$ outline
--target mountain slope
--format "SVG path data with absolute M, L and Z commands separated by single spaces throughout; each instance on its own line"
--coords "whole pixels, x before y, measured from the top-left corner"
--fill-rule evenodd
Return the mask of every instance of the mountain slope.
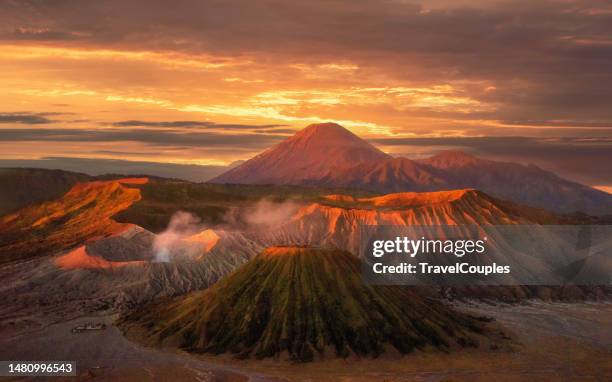
M 139 189 L 126 187 L 127 184 L 143 184 L 148 178 L 135 178 L 106 181 L 96 181 L 76 184 L 61 198 L 25 208 L 0 218 L 0 263 L 24 259 L 65 249 L 81 244 L 85 241 L 119 232 L 128 227 L 111 219 L 115 214 L 127 208 L 141 198 Z
M 72 312 L 76 314 L 108 307 L 128 307 L 150 301 L 156 297 L 182 294 L 207 287 L 257 255 L 263 248 L 276 245 L 306 245 L 332 247 L 357 253 L 359 227 L 363 224 L 481 224 L 599 224 L 599 219 L 586 217 L 582 220 L 562 216 L 500 200 L 473 189 L 426 193 L 403 193 L 372 197 L 341 194 L 321 196 L 321 190 L 309 189 L 307 196 L 287 191 L 288 187 L 252 186 L 247 187 L 153 181 L 143 185 L 123 185 L 127 180 L 79 184 L 67 195 L 54 201 L 27 208 L 0 219 L 0 262 L 19 259 L 32 260 L 0 266 L 0 276 L 5 282 L 0 288 L 0 294 L 19 296 L 19 305 L 7 300 L 8 310 Z M 195 212 L 205 221 L 213 221 L 206 216 L 219 214 L 200 205 L 224 206 L 224 215 L 237 225 L 203 225 L 202 230 L 183 238 L 171 246 L 172 262 L 154 262 L 155 254 L 153 244 L 157 235 L 132 224 L 140 224 L 141 217 L 124 216 L 126 224 L 117 223 L 116 212 L 136 206 L 159 222 L 158 234 L 164 230 L 173 211 L 181 210 Z M 502 298 L 514 301 L 530 296 L 569 296 L 575 299 L 601 295 L 601 291 L 572 288 L 554 289 L 543 292 L 533 287 L 471 289 L 457 294 Z M 271 224 L 241 224 L 255 212 L 282 216 Z M 272 193 L 276 200 L 292 200 L 290 203 L 258 203 L 260 199 Z M 80 304 L 87 300 L 87 309 Z
M 243 357 L 265 358 L 287 354 L 290 359 L 306 361 L 331 355 L 345 357 L 351 354 L 362 356 L 377 356 L 391 347 L 403 354 L 428 345 L 443 349 L 459 344 L 472 347 L 477 344 L 477 332 L 482 332 L 481 322 L 431 301 L 426 301 L 409 288 L 393 287 L 374 287 L 362 284 L 359 261 L 348 252 L 296 247 L 271 247 L 232 274 L 210 288 L 173 301 L 154 304 L 127 316 L 122 322 L 124 329 L 131 333 L 139 332 L 151 343 L 171 344 L 190 351 L 218 354 L 228 352 Z
M 534 165 L 525 166 L 520 164 L 485 160 L 460 152 L 443 152 L 431 158 L 418 161 L 413 161 L 406 158 L 395 158 L 373 163 L 362 164 L 334 173 L 333 177 L 328 176 L 309 184 L 333 187 L 349 187 L 362 189 L 367 191 L 385 193 L 408 191 L 416 192 L 474 188 L 500 198 L 527 205 L 535 206 L 562 213 L 569 213 L 579 211 L 595 215 L 612 214 L 612 195 L 559 177 Z
M 20 168 L 0 168 L 0 216 L 26 206 L 55 199 L 61 196 L 69 190 L 72 186 L 78 182 L 83 182 L 92 179 L 88 175 L 77 173 L 59 170 Z
M 564 179 L 550 172 L 533 165 L 526 166 L 519 164 L 481 159 L 465 153 L 454 151 L 447 151 L 430 158 L 417 162 L 429 171 L 442 171 L 447 184 L 452 188 L 476 188 L 494 196 L 515 201 L 527 205 L 537 206 L 561 213 L 568 213 L 579 211 L 594 215 L 600 215 L 612 213 L 612 195 L 584 185 Z
M 454 225 L 479 225 L 548 224 L 576 224 L 577 221 L 550 213 L 544 210 L 520 205 L 494 198 L 473 189 L 420 193 L 399 193 L 370 198 L 355 198 L 345 195 L 330 195 L 317 203 L 313 203 L 300 207 L 287 222 L 266 230 L 254 229 L 244 233 L 250 238 L 267 246 L 274 245 L 312 245 L 345 249 L 356 254 L 360 243 L 360 230 L 363 225 L 423 226 Z
M 322 124 L 310 126 L 272 148 L 211 181 L 217 183 L 260 184 L 286 184 L 331 187 L 352 188 L 381 193 L 409 191 L 435 191 L 470 188 L 481 190 L 493 196 L 562 213 L 569 213 L 579 211 L 594 215 L 612 214 L 612 195 L 559 177 L 535 166 L 485 160 L 457 151 L 441 153 L 431 158 L 415 161 L 404 158 L 392 158 L 336 124 Z
M 356 188 L 374 192 L 381 192 L 388 193 L 406 191 L 420 191 L 443 190 L 452 188 L 444 178 L 433 171 L 409 159 L 398 157 L 372 162 L 361 163 L 345 169 L 336 171 L 316 181 L 311 182 L 312 185 L 331 187 Z
M 365 163 L 374 162 L 390 158 L 389 156 L 337 124 L 329 123 L 325 124 L 314 124 L 307 127 L 286 140 L 210 181 L 214 183 L 273 184 L 305 184 L 311 181 L 316 181 L 336 171 L 350 167 L 358 163 Z

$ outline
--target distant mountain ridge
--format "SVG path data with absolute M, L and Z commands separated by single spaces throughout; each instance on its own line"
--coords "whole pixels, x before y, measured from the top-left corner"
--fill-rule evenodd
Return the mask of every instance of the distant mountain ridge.
M 363 189 L 370 192 L 385 193 L 413 191 L 417 192 L 472 188 L 478 189 L 496 197 L 561 213 L 582 212 L 594 215 L 612 214 L 612 195 L 578 183 L 567 180 L 536 166 L 482 159 L 459 151 L 444 151 L 428 159 L 416 160 L 401 157 L 395 158 L 379 150 L 339 125 L 332 123 L 310 125 L 284 141 L 210 181 L 214 183 L 298 185 Z

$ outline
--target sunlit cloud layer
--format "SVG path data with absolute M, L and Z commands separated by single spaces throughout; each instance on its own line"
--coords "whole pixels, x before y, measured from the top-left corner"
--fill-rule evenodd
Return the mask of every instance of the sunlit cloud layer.
M 612 136 L 612 72 L 612 7 L 607 1 L 397 1 L 208 1 L 182 0 L 172 4 L 153 1 L 102 1 L 85 4 L 75 0 L 54 1 L 0 1 L 0 159 L 33 159 L 51 156 L 220 165 L 246 159 L 310 123 L 336 121 L 394 155 L 428 155 L 446 144 L 417 145 L 401 139 L 440 139 L 501 137 L 594 139 L 601 146 Z M 551 153 L 546 160 L 516 149 L 503 158 L 527 162 L 529 157 L 548 168 L 564 171 Z M 612 183 L 598 172 L 582 178 L 591 184 L 603 187 Z M 466 145 L 461 147 L 492 157 L 500 154 Z M 588 158 L 590 150 L 581 150 L 582 158 Z

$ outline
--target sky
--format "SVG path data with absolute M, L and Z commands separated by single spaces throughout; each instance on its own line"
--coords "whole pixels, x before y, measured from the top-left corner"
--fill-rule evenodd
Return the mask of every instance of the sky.
M 311 123 L 335 121 L 393 155 L 421 158 L 446 149 L 458 149 L 488 158 L 534 164 L 574 180 L 612 192 L 612 4 L 608 1 L 477 1 L 344 0 L 212 1 L 195 0 L 159 1 L 24 1 L 0 0 L 0 165 L 37 164 L 95 173 L 112 168 L 148 171 L 164 168 L 169 174 L 183 167 L 195 179 L 200 168 L 203 179 L 231 164 L 249 158 Z

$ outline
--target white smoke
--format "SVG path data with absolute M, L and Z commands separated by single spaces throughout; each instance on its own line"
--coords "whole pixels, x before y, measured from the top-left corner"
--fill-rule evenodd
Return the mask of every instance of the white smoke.
M 272 227 L 280 225 L 290 220 L 291 216 L 296 212 L 299 207 L 299 205 L 292 201 L 287 201 L 278 203 L 267 199 L 262 199 L 252 207 L 245 211 L 242 217 L 243 221 L 250 227 Z
M 201 235 L 206 229 L 198 217 L 191 213 L 178 210 L 171 218 L 166 229 L 155 237 L 152 247 L 154 254 L 153 262 L 169 262 L 187 258 L 192 258 L 202 253 L 207 241 L 217 240 L 206 235 Z M 291 201 L 277 202 L 267 199 L 263 199 L 248 207 L 231 209 L 225 216 L 226 229 L 255 229 L 265 232 L 288 222 L 301 205 Z
M 204 229 L 200 223 L 200 219 L 192 213 L 181 211 L 177 211 L 171 218 L 165 231 L 157 235 L 153 243 L 153 248 L 155 255 L 153 262 L 170 262 L 174 253 L 181 247 L 181 241 L 185 238 L 190 236 Z

